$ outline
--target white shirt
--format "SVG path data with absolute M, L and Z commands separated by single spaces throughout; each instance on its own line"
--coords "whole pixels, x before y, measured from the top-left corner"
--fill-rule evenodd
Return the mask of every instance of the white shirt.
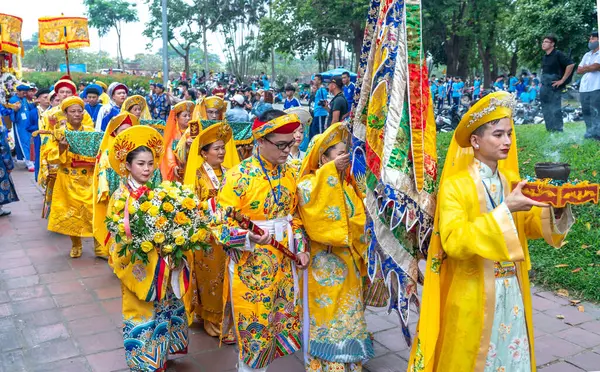
M 596 71 L 592 72 L 588 72 L 584 74 L 581 80 L 579 91 L 583 93 L 584 92 L 590 92 L 600 90 L 600 71 Z M 584 55 L 580 64 L 579 63 L 579 67 L 588 66 L 595 63 L 600 63 L 600 50 L 596 51 L 597 52 L 590 51 Z
M 113 106 L 116 106 L 114 102 L 110 101 L 108 104 L 102 105 L 102 106 L 99 111 L 98 114 L 95 125 L 95 131 L 100 132 L 102 132 L 102 123 L 104 116 L 110 112 Z

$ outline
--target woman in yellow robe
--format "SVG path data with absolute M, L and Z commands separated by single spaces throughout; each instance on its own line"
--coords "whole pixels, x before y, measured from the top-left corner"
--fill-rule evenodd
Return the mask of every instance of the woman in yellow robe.
M 53 187 L 52 202 L 48 223 L 48 230 L 70 236 L 72 242 L 71 257 L 76 259 L 82 255 L 82 244 L 81 237 L 92 237 L 92 220 L 93 216 L 92 209 L 92 177 L 95 164 L 69 151 L 69 144 L 62 134 L 55 127 L 55 137 L 47 144 L 48 148 L 47 159 L 49 163 L 58 165 L 56 180 Z M 76 96 L 72 96 L 63 100 L 61 108 L 67 119 L 59 124 L 63 130 L 78 131 L 93 131 L 93 128 L 87 128 L 82 125 L 85 109 L 83 100 Z
M 99 244 L 95 253 L 99 257 L 108 257 L 108 248 L 107 243 L 108 231 L 106 228 L 105 221 L 108 203 L 112 194 L 118 188 L 120 181 L 118 174 L 111 169 L 108 154 L 109 150 L 112 146 L 115 138 L 119 133 L 131 127 L 139 124 L 138 118 L 134 114 L 127 112 L 122 112 L 110 121 L 104 133 L 103 139 L 100 146 L 93 177 L 93 188 L 94 192 L 93 205 L 93 217 L 94 215 L 93 227 L 94 237 Z
M 553 246 L 558 247 L 573 221 L 570 209 L 555 210 L 525 197 L 520 190 L 522 182 L 511 193 L 510 186 L 513 181 L 519 182 L 516 138 L 512 121 L 513 96 L 505 92 L 497 92 L 484 97 L 469 110 L 458 125 L 449 148 L 440 183 L 434 229 L 428 254 L 417 337 L 412 348 L 408 371 L 462 372 L 466 371 L 485 372 L 493 371 L 518 372 L 536 370 L 534 354 L 531 298 L 528 271 L 531 267 L 526 240 L 543 238 Z
M 226 168 L 222 165 L 226 156 L 227 144 L 233 142 L 231 128 L 225 123 L 217 123 L 203 130 L 193 141 L 187 163 L 186 175 L 184 183 L 194 187 L 201 203 L 200 209 L 209 223 L 215 212 L 215 200 L 222 183 Z M 223 287 L 225 271 L 226 254 L 222 245 L 213 237 L 210 242 L 210 251 L 202 250 L 194 252 L 194 268 L 192 272 L 191 293 L 189 300 L 192 304 L 197 319 L 202 319 L 205 331 L 212 337 L 219 337 L 223 315 Z M 230 344 L 236 342 L 232 335 L 223 339 L 223 343 Z
M 191 144 L 191 138 L 187 137 L 183 139 L 183 135 L 188 127 L 194 105 L 193 101 L 183 101 L 174 106 L 171 110 L 168 117 L 164 135 L 165 145 L 165 155 L 160 166 L 161 173 L 163 180 L 183 182 L 184 163 L 176 156 L 176 150 L 178 143 L 182 140 Z
M 183 170 L 187 169 L 186 163 L 192 140 L 194 139 L 190 131 L 191 123 L 198 123 L 200 132 L 203 128 L 202 121 L 207 120 L 224 120 L 227 105 L 223 99 L 219 97 L 214 96 L 204 98 L 201 101 L 195 105 L 190 122 L 190 124 L 183 134 L 174 151 L 176 157 L 181 164 Z M 224 165 L 229 168 L 239 164 L 239 159 L 236 152 L 227 151 Z M 185 179 L 185 172 L 182 178 Z
M 322 134 L 315 136 L 302 165 L 298 186 L 299 212 L 311 245 L 311 260 L 304 283 L 305 298 L 304 313 L 305 347 L 307 351 L 306 370 L 311 372 L 362 371 L 362 362 L 374 356 L 373 345 L 364 315 L 363 282 L 367 270 L 366 258 L 367 246 L 363 235 L 366 217 L 360 192 L 346 171 L 351 161 L 345 142 L 350 140 L 348 132 L 341 123 L 335 123 Z
M 176 296 L 171 285 L 167 284 L 167 288 L 162 298 L 158 298 L 158 280 L 164 280 L 171 283 L 168 279 L 174 272 L 164 265 L 155 248 L 148 252 L 148 265 L 138 261 L 131 262 L 131 253 L 119 256 L 120 246 L 111 239 L 110 252 L 110 265 L 121 282 L 122 292 L 123 332 L 125 355 L 126 361 L 131 371 L 142 372 L 165 372 L 167 368 L 167 354 L 186 354 L 189 340 L 187 314 L 192 309 L 186 309 L 182 300 Z M 111 217 L 125 207 L 119 199 L 125 196 L 136 198 L 151 190 L 146 184 L 149 180 L 162 155 L 162 147 L 155 151 L 156 146 L 150 145 L 162 141 L 162 136 L 155 129 L 145 126 L 135 126 L 124 131 L 117 135 L 109 152 L 109 159 L 112 169 L 127 179 L 112 196 L 109 203 L 107 216 Z M 126 154 L 116 152 L 114 148 L 124 148 L 121 142 L 134 143 Z M 184 258 L 189 262 L 194 258 L 187 251 Z M 163 277 L 159 279 L 160 273 L 164 273 Z
M 139 95 L 133 95 L 126 98 L 121 107 L 121 113 L 128 112 L 133 114 L 140 120 L 152 120 L 152 118 L 145 98 Z

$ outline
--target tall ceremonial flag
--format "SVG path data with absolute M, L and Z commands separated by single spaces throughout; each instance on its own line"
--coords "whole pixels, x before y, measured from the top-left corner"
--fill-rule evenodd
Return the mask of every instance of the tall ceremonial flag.
M 437 172 L 436 129 L 429 87 L 427 65 L 422 45 L 421 0 L 371 0 L 359 65 L 359 78 L 352 118 L 353 146 L 353 174 L 365 192 L 367 216 L 366 235 L 369 242 L 368 255 L 368 274 L 372 284 L 383 278 L 390 296 L 388 311 L 394 310 L 399 314 L 403 333 L 407 343 L 412 343 L 408 325 L 411 302 L 418 310 L 417 283 L 422 282 L 422 275 L 419 271 L 418 262 L 426 257 L 428 245 L 434 222 Z
M 0 74 L 6 72 L 11 73 L 16 72 L 17 78 L 21 77 L 20 67 L 15 71 L 13 67 L 13 54 L 18 58 L 23 57 L 24 50 L 22 44 L 21 34 L 22 26 L 22 19 L 18 17 L 2 13 L 0 13 Z
M 68 50 L 73 48 L 90 47 L 88 26 L 88 22 L 87 18 L 81 17 L 66 17 L 61 15 L 60 17 L 43 17 L 38 19 L 39 29 L 39 49 L 61 49 L 65 51 L 67 73 L 70 75 L 69 61 L 68 56 Z

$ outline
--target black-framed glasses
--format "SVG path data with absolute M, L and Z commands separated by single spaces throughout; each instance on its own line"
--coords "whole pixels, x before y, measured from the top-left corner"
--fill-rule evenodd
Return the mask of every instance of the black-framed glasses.
M 277 144 L 273 142 L 266 137 L 263 137 L 266 141 L 277 147 L 278 150 L 283 151 L 287 149 L 291 149 L 291 148 L 294 144 L 297 141 L 293 140 L 292 141 L 285 143 L 279 143 Z

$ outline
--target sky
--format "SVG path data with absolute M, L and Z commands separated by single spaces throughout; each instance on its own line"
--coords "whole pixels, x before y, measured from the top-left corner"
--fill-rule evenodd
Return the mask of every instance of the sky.
M 24 0 L 16 1 L 2 0 L 1 12 L 23 18 L 22 39 L 27 41 L 38 29 L 38 18 L 48 16 L 58 16 L 62 13 L 66 16 L 86 16 L 86 8 L 81 0 Z M 132 3 L 137 4 L 139 22 L 123 24 L 122 49 L 124 58 L 132 58 L 139 53 L 157 52 L 161 46 L 161 39 L 154 41 L 151 51 L 145 50 L 149 39 L 143 36 L 144 25 L 150 18 L 148 7 L 143 0 L 128 0 Z M 117 36 L 115 30 L 111 31 L 100 40 L 96 29 L 90 28 L 90 47 L 82 49 L 91 52 L 95 52 L 99 50 L 103 50 L 116 57 L 117 51 Z M 218 48 L 213 47 L 208 50 L 222 55 Z

